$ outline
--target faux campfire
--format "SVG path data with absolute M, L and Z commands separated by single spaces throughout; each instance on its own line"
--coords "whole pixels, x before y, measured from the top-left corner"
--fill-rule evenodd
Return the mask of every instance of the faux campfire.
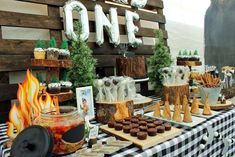
M 15 102 L 12 107 L 9 113 L 9 118 L 7 134 L 11 140 L 15 138 L 21 131 L 30 126 L 35 118 L 38 117 L 43 109 L 48 108 L 52 109 L 56 106 L 54 105 L 56 102 L 58 106 L 58 101 L 56 101 L 56 97 L 54 98 L 55 102 L 53 103 L 53 100 L 47 92 L 44 100 L 42 96 L 38 97 L 39 91 L 39 82 L 35 76 L 34 76 L 30 70 L 27 70 L 26 77 L 22 84 L 19 84 L 19 87 L 17 92 L 17 96 L 19 103 L 18 107 Z M 16 132 L 14 132 L 14 128 L 16 128 Z
M 52 153 L 56 155 L 62 155 L 71 153 L 76 151 L 83 145 L 84 141 L 84 136 L 85 124 L 83 116 L 80 115 L 75 107 L 69 106 L 63 106 L 59 107 L 58 101 L 58 97 L 51 97 L 47 92 L 45 96 L 39 96 L 39 82 L 29 69 L 26 74 L 26 80 L 21 84 L 20 84 L 17 92 L 17 96 L 19 104 L 14 103 L 9 113 L 9 119 L 7 133 L 10 139 L 6 144 L 7 147 L 11 147 L 11 156 L 17 157 L 34 156 L 33 154 L 40 152 L 41 149 L 46 150 L 40 154 L 43 156 L 51 156 Z

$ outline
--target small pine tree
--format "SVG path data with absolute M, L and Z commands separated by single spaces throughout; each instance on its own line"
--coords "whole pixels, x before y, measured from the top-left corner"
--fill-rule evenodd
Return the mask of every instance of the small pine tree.
M 42 40 L 38 39 L 36 42 L 35 47 L 38 48 L 45 48 L 45 42 Z
M 155 30 L 155 45 L 153 48 L 154 53 L 153 56 L 150 57 L 148 61 L 148 65 L 150 69 L 150 71 L 148 74 L 150 81 L 153 84 L 157 91 L 158 90 L 162 88 L 162 75 L 161 75 L 159 70 L 162 68 L 170 66 L 172 63 L 170 52 L 167 46 L 165 46 L 163 36 L 163 34 L 161 30 Z
M 49 48 L 56 48 L 57 47 L 57 43 L 55 37 L 52 37 L 49 42 L 48 45 Z
M 84 86 L 93 85 L 93 82 L 96 76 L 95 73 L 96 58 L 95 60 L 92 55 L 92 51 L 88 46 L 86 42 L 80 39 L 81 31 L 81 25 L 79 21 L 76 21 L 75 24 L 75 32 L 77 35 L 77 40 L 72 40 L 71 46 L 70 49 L 71 55 L 71 59 L 73 63 L 73 67 L 70 69 L 68 73 L 70 81 L 73 83 L 73 89 L 75 90 L 76 87 L 80 87 Z
M 66 49 L 67 51 L 68 47 L 68 41 L 67 40 L 63 40 L 63 42 L 61 44 L 60 48 L 62 49 Z

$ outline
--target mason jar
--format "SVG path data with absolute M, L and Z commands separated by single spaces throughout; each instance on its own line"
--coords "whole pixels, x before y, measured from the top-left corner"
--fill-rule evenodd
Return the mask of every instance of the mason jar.
M 77 109 L 75 107 L 69 106 L 61 106 L 60 108 L 59 106 L 60 112 L 58 113 L 55 108 L 51 109 L 46 109 L 42 110 L 41 115 L 37 117 L 34 121 L 34 125 L 39 125 L 47 129 L 50 133 L 53 139 L 53 154 L 57 155 L 61 155 L 70 154 L 74 152 L 80 148 L 84 143 L 85 125 L 84 117 L 78 113 Z

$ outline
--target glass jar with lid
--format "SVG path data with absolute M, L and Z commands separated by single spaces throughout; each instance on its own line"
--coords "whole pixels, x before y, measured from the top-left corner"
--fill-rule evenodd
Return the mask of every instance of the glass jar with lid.
M 69 106 L 61 106 L 60 109 L 60 113 L 56 112 L 56 109 L 46 109 L 42 111 L 41 115 L 34 120 L 34 125 L 39 125 L 47 129 L 51 134 L 53 138 L 53 154 L 57 155 L 61 155 L 68 154 L 72 153 L 79 149 L 83 144 L 84 143 L 85 125 L 84 117 L 78 113 L 77 109 L 75 107 Z

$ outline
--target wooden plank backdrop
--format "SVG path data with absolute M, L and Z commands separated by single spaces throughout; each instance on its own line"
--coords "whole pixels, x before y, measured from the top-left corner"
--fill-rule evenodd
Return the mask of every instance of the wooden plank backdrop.
M 32 59 L 35 40 L 29 39 L 25 39 L 23 40 L 16 37 L 15 39 L 4 39 L 2 36 L 2 27 L 8 27 L 31 28 L 49 30 L 50 37 L 54 36 L 57 40 L 59 44 L 64 37 L 63 14 L 62 8 L 67 0 L 15 0 L 20 2 L 34 3 L 47 6 L 48 15 L 38 15 L 25 13 L 6 11 L 0 10 L 0 74 L 5 75 L 12 71 L 17 71 L 24 70 L 30 66 L 30 57 Z M 108 41 L 107 36 L 105 36 L 106 40 L 102 47 L 97 46 L 95 42 L 95 21 L 94 8 L 96 4 L 100 4 L 103 8 L 103 10 L 107 15 L 111 6 L 117 8 L 120 27 L 121 39 L 121 43 L 127 43 L 127 38 L 125 26 L 125 10 L 136 11 L 140 16 L 141 20 L 135 23 L 140 27 L 137 37 L 142 38 L 144 44 L 139 47 L 130 49 L 137 55 L 142 55 L 148 57 L 152 54 L 152 46 L 154 43 L 154 29 L 158 28 L 163 29 L 165 41 L 167 41 L 168 36 L 165 27 L 166 20 L 163 14 L 163 0 L 148 0 L 147 6 L 143 9 L 138 9 L 134 8 L 129 5 L 121 5 L 110 1 L 100 0 L 95 1 L 89 0 L 80 0 L 86 7 L 89 14 L 90 36 L 88 42 L 88 44 L 93 51 L 93 55 L 98 61 L 97 67 L 102 68 L 107 67 L 111 72 L 110 68 L 115 66 L 115 59 L 119 56 L 118 49 L 113 47 Z M 11 87 L 11 92 L 6 93 L 0 92 L 0 99 L 5 100 L 13 98 L 10 94 L 15 93 L 16 85 L 9 85 L 6 87 L 7 81 L 2 82 L 0 78 L 0 88 L 4 87 L 4 88 Z M 78 18 L 75 14 L 74 19 Z M 108 55 L 110 59 L 107 60 Z

